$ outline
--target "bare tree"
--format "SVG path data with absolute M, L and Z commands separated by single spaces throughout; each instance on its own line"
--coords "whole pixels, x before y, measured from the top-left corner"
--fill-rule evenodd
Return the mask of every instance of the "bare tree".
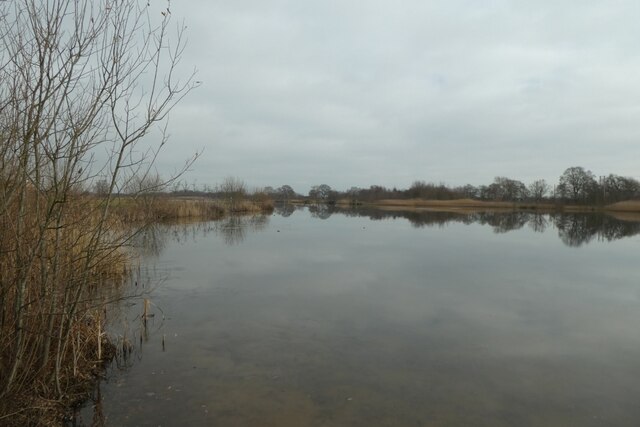
M 277 192 L 284 202 L 288 203 L 290 199 L 294 198 L 296 195 L 296 193 L 291 186 L 285 184 L 277 189 Z
M 329 185 L 325 184 L 319 184 L 321 185 L 314 186 L 310 189 L 309 193 L 309 197 L 318 201 L 327 202 L 331 198 L 333 191 Z
M 457 193 L 458 193 L 463 197 L 472 199 L 478 197 L 479 193 L 479 189 L 471 184 L 467 184 L 457 189 Z
M 79 324 L 88 324 L 87 313 L 93 309 L 94 321 L 100 324 L 99 313 L 87 297 L 87 292 L 118 254 L 118 250 L 130 237 L 130 231 L 115 227 L 110 215 L 112 196 L 134 176 L 146 176 L 159 150 L 168 138 L 164 124 L 169 112 L 195 85 L 192 72 L 180 80 L 177 70 L 184 48 L 183 27 L 178 26 L 172 39 L 171 10 L 135 0 L 99 0 L 88 2 L 69 0 L 16 0 L 0 3 L 0 233 L 0 349 L 0 401 L 8 402 L 8 397 L 35 383 L 42 384 L 41 390 L 55 390 L 58 396 L 64 395 L 66 366 L 73 357 Z M 95 185 L 105 196 L 98 202 L 81 198 L 80 191 Z M 143 144 L 144 138 L 151 133 L 158 135 L 158 144 L 154 149 Z
M 528 188 L 529 193 L 529 197 L 536 201 L 540 201 L 549 193 L 550 187 L 544 179 L 539 179 L 531 183 Z
M 110 185 L 109 181 L 106 179 L 99 179 L 94 183 L 93 190 L 96 195 L 102 196 L 106 196 L 109 195 L 109 191 Z
M 484 199 L 507 201 L 517 201 L 525 199 L 528 195 L 527 187 L 520 181 L 511 179 L 506 177 L 495 177 L 493 183 L 487 186 L 480 186 L 478 190 L 480 197 Z
M 223 180 L 219 187 L 219 191 L 223 196 L 231 211 L 235 211 L 239 209 L 241 202 L 246 198 L 247 192 L 246 184 L 239 178 L 229 176 Z
M 611 174 L 602 178 L 602 192 L 604 201 L 609 202 L 615 202 L 625 200 L 636 199 L 640 197 L 640 182 L 633 178 Z
M 596 194 L 598 183 L 596 182 L 594 174 L 590 171 L 578 166 L 567 168 L 561 176 L 559 182 L 559 188 L 563 197 L 567 198 L 572 201 L 584 203 L 594 198 Z

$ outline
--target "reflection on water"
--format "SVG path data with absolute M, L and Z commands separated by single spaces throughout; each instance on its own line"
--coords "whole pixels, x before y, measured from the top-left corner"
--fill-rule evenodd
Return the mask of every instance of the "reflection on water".
M 256 232 L 264 230 L 269 223 L 269 215 L 233 215 L 216 222 L 214 230 L 223 237 L 225 242 L 229 245 L 233 245 L 241 243 L 245 238 L 247 232 Z
M 234 215 L 212 222 L 157 223 L 152 223 L 139 230 L 132 240 L 132 245 L 141 256 L 146 257 L 160 255 L 168 241 L 183 243 L 205 237 L 212 233 L 221 236 L 227 245 L 234 245 L 242 242 L 248 232 L 258 232 L 264 230 L 269 224 L 269 215 L 259 214 L 255 215 Z
M 638 239 L 616 240 L 637 234 L 639 224 L 591 214 L 541 215 L 526 212 L 457 214 L 436 212 L 344 211 L 329 207 L 302 209 L 281 207 L 274 216 L 232 217 L 217 222 L 154 226 L 140 235 L 138 243 L 150 245 L 139 278 L 140 298 L 122 307 L 118 345 L 123 348 L 107 379 L 78 419 L 77 425 L 140 426 L 172 425 L 273 426 L 550 426 L 636 426 L 640 417 L 639 397 L 640 351 L 640 274 L 637 269 Z
M 275 207 L 275 212 L 279 215 L 283 217 L 288 217 L 292 215 L 296 210 L 300 210 L 304 208 L 292 204 L 286 203 L 288 204 L 277 204 Z
M 601 213 L 556 213 L 548 214 L 524 211 L 496 212 L 455 212 L 429 211 L 401 211 L 373 209 L 346 209 L 333 206 L 322 206 L 311 209 L 312 215 L 322 219 L 326 219 L 337 213 L 349 216 L 363 216 L 376 220 L 406 218 L 415 228 L 438 226 L 442 227 L 452 223 L 472 224 L 476 223 L 492 227 L 495 233 L 504 233 L 520 229 L 527 225 L 534 231 L 540 233 L 545 232 L 548 226 L 553 226 L 557 229 L 559 238 L 567 245 L 578 247 L 595 239 L 610 241 L 640 234 L 640 221 L 626 221 Z
M 521 229 L 526 226 L 538 233 L 544 233 L 550 225 L 556 229 L 559 237 L 567 246 L 579 247 L 594 240 L 612 241 L 640 234 L 640 222 L 623 220 L 601 213 L 542 213 L 523 211 L 501 212 L 464 212 L 383 210 L 379 209 L 343 208 L 327 205 L 310 205 L 307 210 L 313 218 L 325 220 L 336 214 L 369 218 L 373 220 L 406 219 L 416 228 L 429 227 L 443 227 L 453 223 L 490 225 L 495 233 L 504 233 Z M 206 223 L 164 224 L 152 224 L 140 231 L 134 240 L 134 246 L 144 255 L 159 255 L 168 238 L 178 241 L 205 237 L 212 232 L 221 236 L 228 245 L 240 244 L 245 238 L 246 234 L 264 230 L 269 224 L 269 215 L 234 215 L 214 222 Z M 276 206 L 275 213 L 285 218 L 305 208 L 288 204 Z

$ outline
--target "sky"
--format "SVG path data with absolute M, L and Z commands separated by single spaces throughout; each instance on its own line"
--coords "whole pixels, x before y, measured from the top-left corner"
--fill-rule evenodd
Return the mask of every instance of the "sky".
M 185 22 L 188 41 L 181 65 L 185 70 L 198 69 L 197 80 L 203 83 L 173 110 L 169 124 L 170 140 L 157 160 L 159 172 L 173 170 L 194 152 L 202 154 L 183 179 L 193 186 L 214 185 L 229 176 L 239 177 L 251 187 L 291 185 L 298 193 L 306 193 L 312 185 L 327 184 L 337 190 L 374 185 L 407 188 L 416 180 L 454 185 L 491 183 L 496 176 L 505 176 L 528 183 L 542 178 L 553 184 L 569 166 L 582 166 L 599 176 L 611 173 L 640 178 L 640 20 L 640 1 L 546 0 L 405 0 L 399 1 L 191 0 L 171 2 L 172 19 Z

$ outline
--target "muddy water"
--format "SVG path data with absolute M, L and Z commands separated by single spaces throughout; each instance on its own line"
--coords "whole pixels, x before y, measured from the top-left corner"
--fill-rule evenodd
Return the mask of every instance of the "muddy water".
M 636 225 L 599 217 L 504 216 L 500 217 L 389 213 L 337 212 L 306 208 L 262 218 L 244 218 L 187 226 L 157 227 L 145 236 L 146 282 L 137 284 L 149 302 L 147 328 L 141 328 L 142 300 L 126 305 L 124 317 L 116 321 L 133 347 L 132 353 L 115 364 L 93 401 L 78 415 L 78 425 L 153 426 L 640 426 L 640 240 Z

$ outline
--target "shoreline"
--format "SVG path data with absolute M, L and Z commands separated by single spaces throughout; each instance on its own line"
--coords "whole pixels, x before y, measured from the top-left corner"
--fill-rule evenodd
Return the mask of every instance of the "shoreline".
M 564 210 L 562 207 L 547 203 L 543 204 L 512 202 L 494 202 L 480 201 L 468 199 L 450 200 L 433 200 L 411 199 L 406 200 L 398 199 L 385 199 L 369 203 L 363 203 L 362 206 L 368 206 L 381 209 L 396 209 L 440 211 L 463 212 L 490 211 L 537 211 L 552 212 Z
M 90 400 L 97 383 L 103 379 L 109 366 L 117 356 L 121 343 L 103 329 L 112 303 L 134 296 L 121 292 L 129 288 L 135 269 L 134 254 L 119 247 L 107 247 L 107 251 L 90 271 L 90 277 L 85 287 L 78 292 L 82 292 L 81 301 L 68 324 L 73 338 L 63 355 L 50 354 L 49 361 L 29 370 L 34 375 L 22 374 L 30 380 L 5 393 L 0 400 L 0 425 L 14 426 L 31 425 L 67 425 L 78 407 Z M 274 212 L 271 200 L 239 200 L 232 204 L 220 200 L 185 198 L 141 198 L 137 200 L 126 198 L 115 198 L 108 218 L 110 230 L 123 230 L 130 226 L 134 231 L 121 233 L 130 235 L 152 223 L 217 220 L 233 215 L 265 215 Z M 79 198 L 82 209 L 90 214 L 98 211 L 100 199 Z M 61 256 L 81 250 L 77 244 L 70 249 L 65 246 L 60 249 Z M 51 377 L 56 371 L 58 390 L 55 383 L 40 383 L 41 379 Z M 35 280 L 29 283 L 29 289 L 40 289 L 41 284 Z M 40 324 L 29 325 L 31 330 L 42 328 Z M 57 372 L 55 367 L 56 356 L 61 360 Z M 55 318 L 54 326 L 59 326 L 63 322 Z M 54 295 L 59 289 L 51 287 L 50 294 Z M 51 336 L 62 335 L 55 328 Z M 67 229 L 77 233 L 78 227 Z
M 603 206 L 593 205 L 576 205 L 553 203 L 484 201 L 468 199 L 443 200 L 407 199 L 385 199 L 369 202 L 342 199 L 328 203 L 299 199 L 289 201 L 290 205 L 305 206 L 316 204 L 325 204 L 347 209 L 351 208 L 356 209 L 360 208 L 377 209 L 385 211 L 426 212 L 445 212 L 461 214 L 468 214 L 478 212 L 526 212 L 544 214 L 573 213 L 596 213 L 605 214 L 626 221 L 640 222 L 640 200 L 630 200 Z M 276 203 L 286 203 L 281 200 Z
M 580 212 L 584 213 L 597 212 L 611 212 L 640 213 L 640 200 L 625 201 L 603 206 L 593 205 L 577 205 L 542 202 L 508 202 L 486 201 L 467 199 L 445 200 L 405 199 L 385 199 L 371 202 L 358 202 L 354 203 L 348 200 L 339 200 L 335 204 L 342 207 L 347 206 L 383 208 L 399 208 L 429 210 L 474 211 L 483 210 L 506 211 L 512 210 L 527 211 L 534 211 L 547 213 L 560 212 Z

